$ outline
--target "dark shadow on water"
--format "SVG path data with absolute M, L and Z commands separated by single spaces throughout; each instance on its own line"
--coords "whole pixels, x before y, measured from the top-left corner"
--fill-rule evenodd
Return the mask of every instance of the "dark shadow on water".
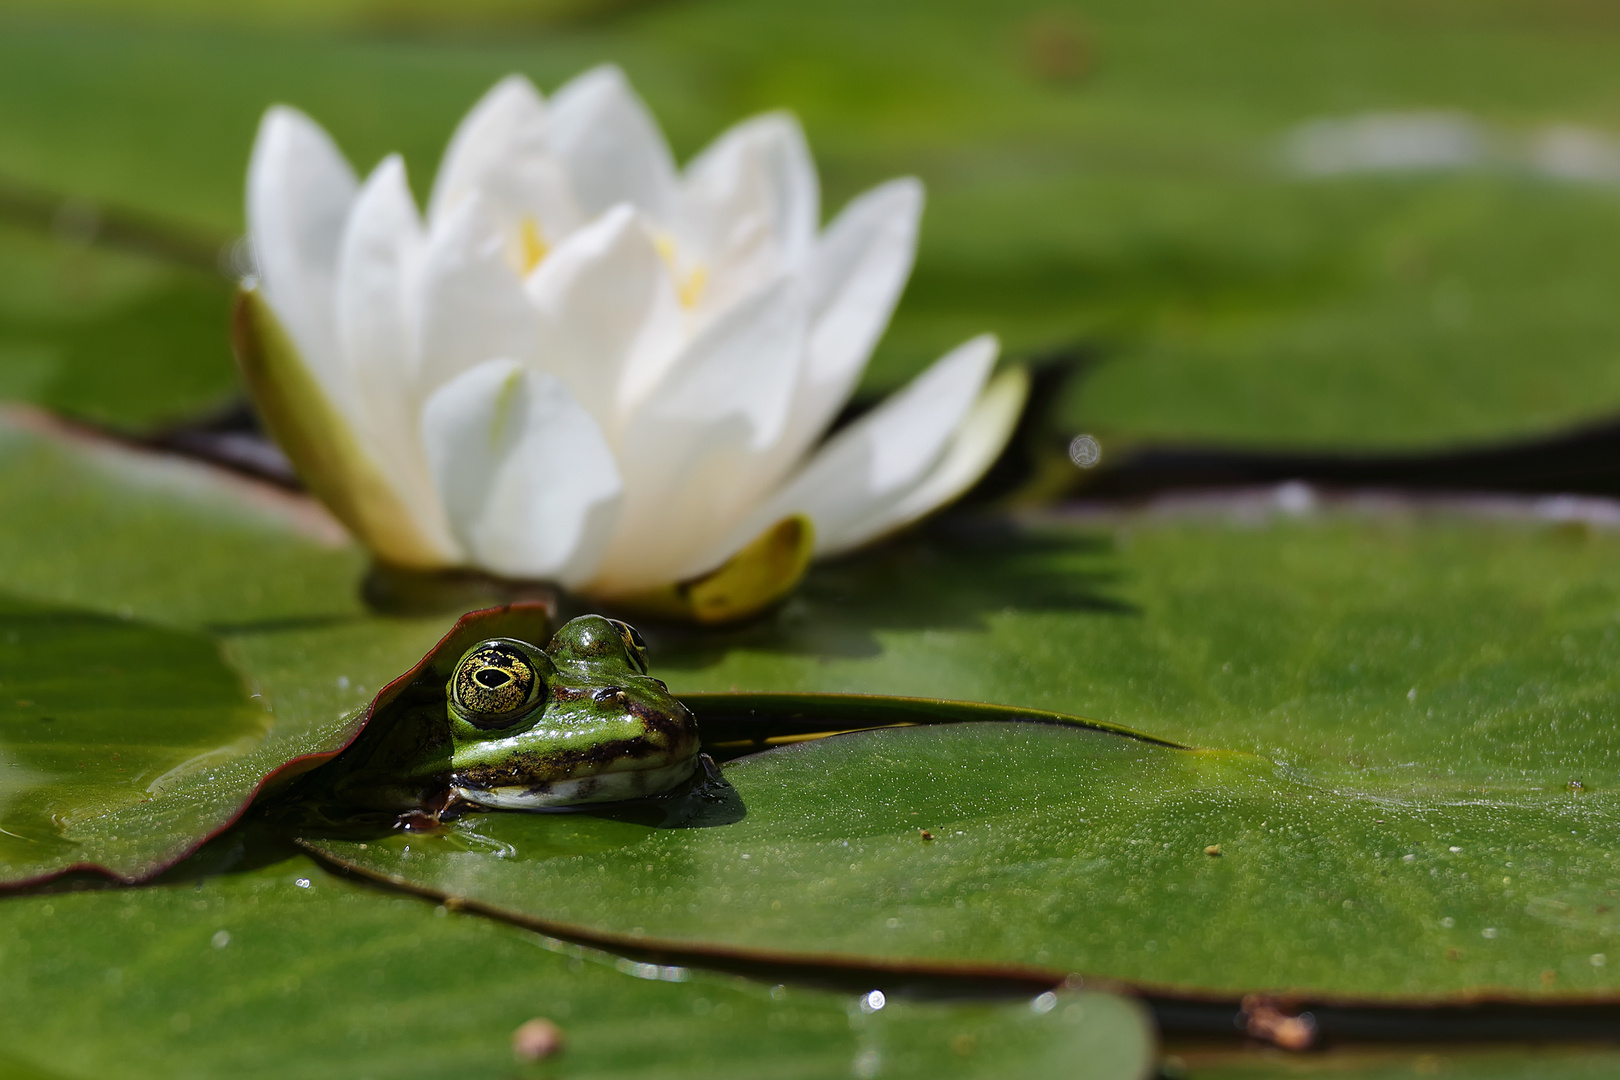
M 1118 595 L 1119 576 L 1111 537 L 1066 529 L 1039 532 L 1024 528 L 1002 516 L 961 513 L 940 519 L 923 528 L 865 551 L 815 565 L 798 591 L 786 604 L 760 619 L 731 628 L 701 628 L 634 620 L 648 640 L 656 664 L 690 668 L 716 665 L 734 648 L 806 656 L 853 658 L 875 656 L 882 652 L 881 632 L 899 630 L 982 630 L 989 616 L 1006 610 L 1127 616 L 1139 614 L 1138 609 Z
M 456 822 L 465 822 L 470 831 L 476 832 L 478 821 L 491 815 L 526 814 L 547 817 L 584 815 L 660 829 L 707 828 L 739 823 L 748 813 L 741 796 L 720 772 L 712 757 L 702 753 L 691 778 L 667 792 L 625 801 L 533 810 L 487 810 L 461 803 L 448 796 L 428 809 L 403 813 L 358 809 L 322 795 L 318 787 L 296 785 L 283 796 L 256 807 L 244 824 L 251 844 L 272 847 L 275 837 L 291 845 L 295 839 L 324 839 L 369 842 L 405 831 L 431 834 L 456 829 Z

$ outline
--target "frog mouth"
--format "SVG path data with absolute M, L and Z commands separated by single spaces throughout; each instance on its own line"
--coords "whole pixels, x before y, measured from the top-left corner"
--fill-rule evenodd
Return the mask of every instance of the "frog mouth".
M 639 767 L 623 767 L 604 771 L 539 780 L 516 780 L 508 775 L 499 779 L 480 777 L 475 770 L 455 773 L 451 779 L 451 790 L 465 801 L 491 809 L 530 810 L 582 804 L 624 801 L 662 793 L 690 778 L 696 767 L 696 754 L 672 763 Z

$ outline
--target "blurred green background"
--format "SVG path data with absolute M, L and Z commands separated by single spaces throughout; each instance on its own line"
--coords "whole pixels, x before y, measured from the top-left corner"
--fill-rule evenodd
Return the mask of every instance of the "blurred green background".
M 53 194 L 120 206 L 226 239 L 240 231 L 244 166 L 259 113 L 273 101 L 292 102 L 329 127 L 360 170 L 401 149 L 421 195 L 457 118 L 503 73 L 524 71 L 546 91 L 598 61 L 618 61 L 653 107 L 683 161 L 741 116 L 782 106 L 804 121 L 823 177 L 828 215 L 862 188 L 901 172 L 923 177 L 930 194 L 916 274 L 868 376 L 869 389 L 890 386 L 969 333 L 994 329 L 1017 356 L 1084 342 L 1103 359 L 1062 405 L 1065 423 L 1109 437 L 1363 446 L 1420 446 L 1546 430 L 1620 410 L 1620 184 L 1606 177 L 1564 178 L 1495 158 L 1470 168 L 1306 176 L 1288 164 L 1288 133 L 1321 117 L 1444 109 L 1482 125 L 1509 158 L 1555 125 L 1576 125 L 1588 142 L 1620 129 L 1620 6 L 1585 0 L 1034 0 L 828 0 L 805 6 L 758 0 L 362 0 L 213 3 L 196 0 L 13 0 L 0 6 L 0 179 Z M 230 288 L 221 276 L 86 244 L 72 203 L 51 231 L 0 222 L 0 393 L 130 427 L 194 413 L 229 397 L 234 386 L 224 330 Z

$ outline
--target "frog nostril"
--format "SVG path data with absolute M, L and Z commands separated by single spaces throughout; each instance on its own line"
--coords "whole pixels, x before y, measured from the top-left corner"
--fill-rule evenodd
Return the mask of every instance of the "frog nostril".
M 593 700 L 597 702 L 616 702 L 621 703 L 627 700 L 628 696 L 622 688 L 615 686 L 609 686 L 594 691 L 592 695 Z
M 487 689 L 494 690 L 506 685 L 513 680 L 509 673 L 496 669 L 486 668 L 476 673 L 473 677 L 475 682 Z

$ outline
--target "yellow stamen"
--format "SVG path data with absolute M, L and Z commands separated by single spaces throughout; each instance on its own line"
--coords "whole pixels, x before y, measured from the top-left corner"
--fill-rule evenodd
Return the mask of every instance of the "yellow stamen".
M 699 262 L 683 277 L 680 270 L 677 247 L 674 239 L 668 233 L 660 233 L 654 236 L 655 249 L 664 261 L 676 286 L 677 297 L 682 306 L 689 310 L 696 306 L 705 291 L 708 279 L 707 267 Z
M 690 309 L 694 308 L 701 298 L 707 284 L 707 268 L 699 262 L 692 270 L 683 282 L 679 283 L 677 293 L 680 302 L 685 308 Z
M 521 222 L 519 239 L 522 270 L 525 275 L 533 270 L 545 257 L 549 251 L 538 223 L 534 217 L 524 217 Z
M 659 232 L 654 237 L 655 250 L 666 263 L 673 275 L 676 271 L 677 259 L 676 245 L 674 239 L 667 233 Z

